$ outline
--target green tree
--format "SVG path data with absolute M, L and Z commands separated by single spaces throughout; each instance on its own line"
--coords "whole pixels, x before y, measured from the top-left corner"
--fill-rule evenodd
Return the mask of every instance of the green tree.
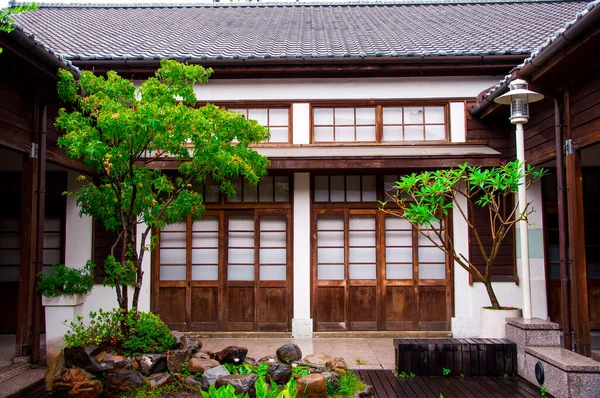
M 501 309 L 491 283 L 492 270 L 502 242 L 514 226 L 531 214 L 530 202 L 526 204 L 524 214 L 518 214 L 518 202 L 512 198 L 518 192 L 519 180 L 522 175 L 522 163 L 515 161 L 496 167 L 486 169 L 465 164 L 453 169 L 446 169 L 416 173 L 403 177 L 395 184 L 396 194 L 390 195 L 391 200 L 398 206 L 394 209 L 386 208 L 387 202 L 381 202 L 381 211 L 407 220 L 426 238 L 469 273 L 475 280 L 484 284 L 493 308 Z M 446 232 L 449 211 L 455 207 L 468 226 L 485 261 L 485 269 L 483 273 L 465 256 L 456 250 L 453 239 L 469 239 L 463 236 L 451 238 Z M 473 224 L 469 216 L 476 206 L 488 209 L 489 221 L 485 226 Z M 543 169 L 536 171 L 528 166 L 525 171 L 527 188 L 548 173 Z M 487 242 L 482 239 L 483 228 L 488 230 L 486 234 L 491 236 L 491 242 Z
M 14 22 L 13 15 L 25 12 L 36 10 L 39 7 L 34 3 L 29 4 L 19 5 L 10 8 L 0 9 L 0 32 L 4 32 L 9 33 L 14 30 L 13 24 Z M 0 46 L 0 54 L 3 50 Z
M 250 148 L 251 144 L 267 139 L 270 132 L 255 121 L 210 104 L 198 108 L 194 88 L 194 83 L 205 83 L 213 71 L 197 65 L 184 65 L 172 60 L 163 60 L 154 77 L 144 81 L 137 91 L 132 82 L 111 71 L 105 77 L 97 76 L 90 72 L 83 72 L 78 81 L 66 69 L 59 72 L 58 92 L 62 100 L 74 106 L 74 111 L 60 110 L 55 125 L 66 133 L 57 141 L 70 158 L 81 160 L 98 174 L 95 178 L 79 177 L 85 183 L 71 195 L 75 195 L 82 214 L 89 215 L 102 222 L 107 229 L 118 232 L 118 236 L 105 263 L 106 283 L 115 288 L 120 308 L 128 313 L 128 286 L 133 286 L 132 310 L 136 312 L 143 276 L 141 265 L 144 255 L 154 245 L 154 238 L 149 245 L 145 243 L 153 228 L 161 229 L 167 224 L 183 220 L 189 215 L 195 218 L 202 217 L 204 209 L 202 195 L 191 188 L 193 183 L 203 183 L 210 177 L 219 185 L 221 192 L 230 195 L 235 191 L 230 179 L 241 175 L 253 184 L 266 175 L 268 160 Z M 179 165 L 177 175 L 172 175 L 157 168 L 151 168 L 153 162 L 170 160 Z M 136 227 L 143 225 L 141 242 L 136 242 Z M 119 244 L 122 249 L 123 257 L 116 260 L 114 253 Z

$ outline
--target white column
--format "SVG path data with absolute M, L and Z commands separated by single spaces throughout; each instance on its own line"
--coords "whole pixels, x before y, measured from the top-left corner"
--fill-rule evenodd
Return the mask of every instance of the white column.
M 466 117 L 465 102 L 450 102 L 450 132 L 451 142 L 455 143 L 458 142 L 466 142 Z
M 528 230 L 527 221 L 520 221 L 520 242 L 521 262 L 522 274 L 523 296 L 523 317 L 526 319 L 532 319 L 531 298 L 531 285 L 529 259 L 529 251 Z M 519 182 L 518 193 L 518 209 L 520 215 L 526 212 L 527 197 L 526 188 L 525 164 L 523 163 L 522 168 L 522 176 Z M 525 158 L 524 137 L 523 125 L 520 123 L 516 123 L 516 159 L 523 162 Z
M 310 195 L 310 173 L 294 173 L 293 210 L 293 262 L 294 272 L 293 276 L 294 292 L 293 302 L 294 310 L 294 316 L 292 322 L 292 336 L 296 338 L 312 337 L 313 327 L 313 323 L 310 314 Z
M 293 137 L 292 144 L 310 144 L 310 103 L 295 103 L 292 105 L 293 127 L 292 126 L 293 133 Z

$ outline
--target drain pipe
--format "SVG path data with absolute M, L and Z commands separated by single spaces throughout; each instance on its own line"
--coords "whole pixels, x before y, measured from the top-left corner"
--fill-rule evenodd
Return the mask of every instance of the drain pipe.
M 35 287 L 37 287 L 39 280 L 39 276 L 43 269 L 44 230 L 45 210 L 46 161 L 46 143 L 47 111 L 47 106 L 44 102 L 40 109 L 38 156 L 38 172 L 37 207 L 36 216 L 37 220 L 36 237 L 35 278 Z M 42 325 L 42 310 L 41 295 L 34 287 L 34 301 L 32 359 L 32 363 L 38 363 L 40 360 L 40 341 Z
M 568 274 L 568 266 L 569 260 L 568 256 L 567 243 L 566 198 L 565 177 L 563 155 L 563 145 L 560 112 L 558 101 L 554 97 L 555 129 L 555 141 L 556 159 L 557 181 L 558 213 L 559 237 L 560 273 L 561 285 L 561 313 L 563 325 L 564 348 L 572 350 L 570 313 L 568 287 L 569 283 Z

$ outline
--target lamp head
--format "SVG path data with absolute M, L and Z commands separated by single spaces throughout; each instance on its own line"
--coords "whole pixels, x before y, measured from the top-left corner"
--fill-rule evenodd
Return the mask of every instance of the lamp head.
M 529 117 L 529 109 L 528 104 L 532 102 L 537 102 L 545 97 L 541 94 L 528 90 L 528 85 L 526 81 L 519 79 L 514 79 L 509 85 L 510 91 L 498 97 L 493 101 L 499 104 L 510 104 L 511 108 L 510 109 L 511 114 L 510 119 L 511 123 L 516 124 L 528 123 Z

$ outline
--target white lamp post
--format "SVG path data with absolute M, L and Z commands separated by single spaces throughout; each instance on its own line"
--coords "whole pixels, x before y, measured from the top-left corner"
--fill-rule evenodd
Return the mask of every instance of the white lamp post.
M 522 176 L 519 182 L 518 193 L 518 202 L 519 214 L 523 214 L 527 203 L 526 192 L 525 163 L 525 156 L 523 124 L 528 122 L 529 118 L 529 110 L 528 103 L 539 101 L 545 97 L 541 94 L 528 90 L 528 86 L 526 81 L 520 79 L 516 79 L 509 84 L 510 91 L 494 100 L 497 104 L 510 104 L 510 110 L 511 114 L 510 119 L 511 123 L 516 125 L 516 158 L 522 165 Z M 523 277 L 523 315 L 525 319 L 532 319 L 532 314 L 530 274 L 528 238 L 528 226 L 527 221 L 522 221 L 520 231 L 520 246 Z

